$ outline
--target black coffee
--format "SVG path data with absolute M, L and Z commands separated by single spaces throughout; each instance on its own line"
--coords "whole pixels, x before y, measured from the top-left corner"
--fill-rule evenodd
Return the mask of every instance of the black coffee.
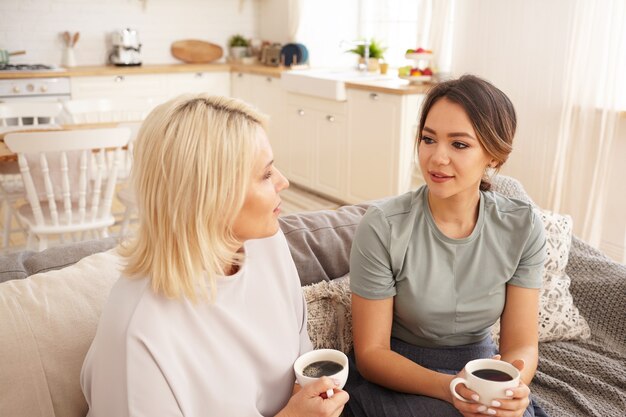
M 479 378 L 491 381 L 503 382 L 506 381 L 510 381 L 514 378 L 505 372 L 493 369 L 483 369 L 472 372 L 472 374 Z
M 330 376 L 335 374 L 339 372 L 343 369 L 342 365 L 336 362 L 332 361 L 325 360 L 321 361 L 314 362 L 306 366 L 302 371 L 303 375 L 308 377 L 317 378 L 324 376 Z

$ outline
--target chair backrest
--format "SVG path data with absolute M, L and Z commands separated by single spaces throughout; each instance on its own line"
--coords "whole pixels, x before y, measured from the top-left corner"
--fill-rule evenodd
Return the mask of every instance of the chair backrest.
M 106 129 L 84 129 L 76 130 L 8 133 L 4 140 L 9 149 L 17 154 L 27 199 L 31 207 L 35 223 L 40 230 L 45 227 L 68 230 L 73 227 L 75 231 L 102 227 L 102 222 L 111 218 L 111 208 L 117 177 L 117 172 L 121 163 L 122 149 L 128 143 L 131 131 L 127 128 L 110 128 Z M 108 163 L 106 155 L 112 150 L 115 156 L 112 163 Z
M 147 115 L 158 103 L 152 99 L 76 99 L 62 101 L 65 117 L 69 123 L 91 123 L 106 122 L 139 121 L 144 120 Z
M 15 126 L 55 124 L 63 109 L 62 105 L 58 102 L 30 101 L 19 101 L 15 102 L 8 102 L 0 103 L 0 127 Z
M 123 154 L 122 162 L 118 171 L 118 180 L 122 181 L 128 179 L 130 175 L 130 170 L 132 166 L 133 152 L 134 146 L 134 142 L 137 136 L 139 130 L 142 124 L 141 122 L 122 122 L 117 125 L 117 127 L 130 129 L 130 138 L 128 143 L 127 148 Z

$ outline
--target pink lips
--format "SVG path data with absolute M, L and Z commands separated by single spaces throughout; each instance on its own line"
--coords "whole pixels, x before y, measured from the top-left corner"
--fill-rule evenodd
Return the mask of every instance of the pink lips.
M 433 182 L 440 183 L 446 182 L 454 178 L 453 176 L 449 176 L 443 173 L 434 171 L 429 171 L 429 174 L 430 178 Z

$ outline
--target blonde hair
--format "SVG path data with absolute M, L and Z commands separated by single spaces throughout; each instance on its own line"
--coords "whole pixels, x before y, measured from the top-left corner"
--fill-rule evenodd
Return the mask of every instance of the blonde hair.
M 233 234 L 232 228 L 235 217 L 243 206 L 255 156 L 258 151 L 257 138 L 259 128 L 265 128 L 266 117 L 244 103 L 234 99 L 201 94 L 180 96 L 156 107 L 144 121 L 135 142 L 131 180 L 136 196 L 139 215 L 139 228 L 134 238 L 122 244 L 120 250 L 127 262 L 124 272 L 129 278 L 150 277 L 152 290 L 171 298 L 187 297 L 195 302 L 198 293 L 207 297 L 207 282 L 212 299 L 215 294 L 215 277 L 222 274 L 226 266 L 241 263 L 243 256 L 234 252 L 242 245 Z

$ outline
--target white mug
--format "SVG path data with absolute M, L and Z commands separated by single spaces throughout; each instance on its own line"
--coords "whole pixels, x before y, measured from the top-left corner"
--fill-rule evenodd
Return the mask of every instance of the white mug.
M 452 380 L 450 384 L 450 390 L 455 397 L 462 401 L 469 402 L 458 394 L 455 389 L 458 384 L 462 383 L 479 395 L 479 402 L 490 407 L 492 401 L 498 399 L 506 398 L 505 392 L 510 389 L 515 388 L 519 385 L 520 374 L 519 370 L 509 363 L 500 360 L 490 359 L 477 359 L 469 362 L 465 365 L 465 378 L 459 377 Z M 476 371 L 499 371 L 506 374 L 508 380 L 501 380 L 485 379 L 476 375 Z M 478 372 L 479 376 L 482 373 Z
M 349 371 L 348 358 L 343 352 L 333 349 L 320 349 L 310 351 L 302 355 L 295 361 L 293 366 L 297 381 L 303 387 L 319 379 L 315 377 L 304 376 L 303 371 L 307 366 L 319 361 L 332 361 L 342 366 L 342 369 L 336 373 L 328 376 L 334 379 L 338 382 L 338 388 L 343 388 L 347 380 Z M 328 398 L 332 397 L 334 391 L 330 388 L 326 393 Z

